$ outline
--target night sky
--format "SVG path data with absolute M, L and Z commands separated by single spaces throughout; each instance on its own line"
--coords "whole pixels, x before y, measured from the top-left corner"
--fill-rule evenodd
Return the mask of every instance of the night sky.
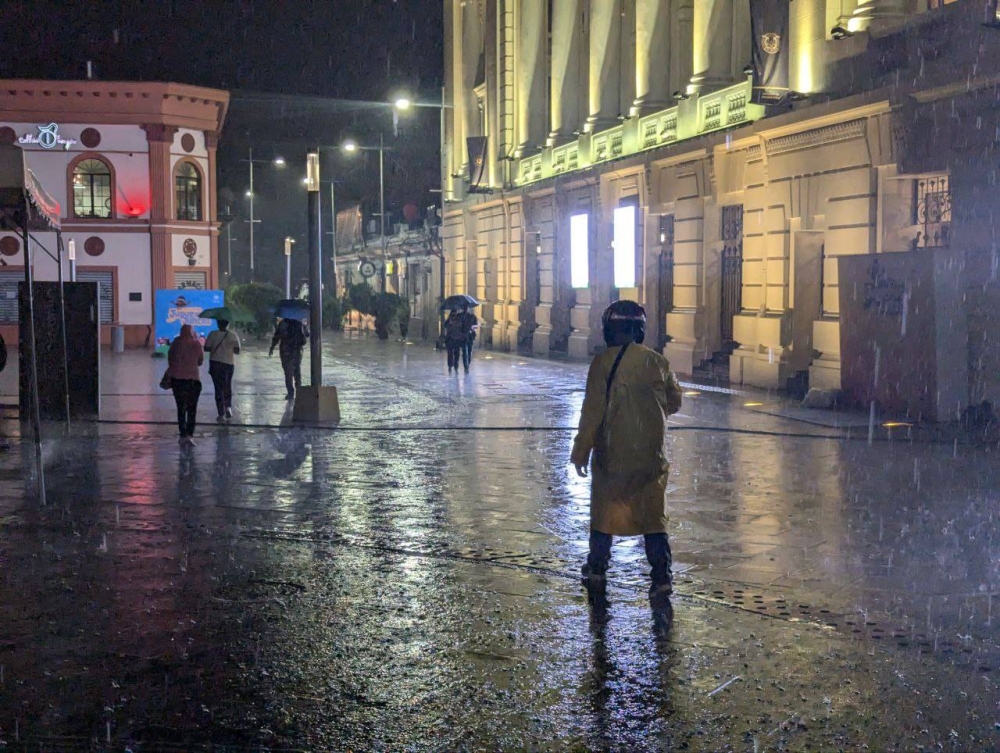
M 95 77 L 104 80 L 146 80 L 169 81 L 229 89 L 234 98 L 220 144 L 219 161 L 220 212 L 228 205 L 237 218 L 233 224 L 233 266 L 238 269 L 248 253 L 246 225 L 247 151 L 252 146 L 255 158 L 284 157 L 290 165 L 282 171 L 264 164 L 255 168 L 256 251 L 263 277 L 283 276 L 282 238 L 305 235 L 304 155 L 309 145 L 337 145 L 348 135 L 363 143 L 377 143 L 380 133 L 393 148 L 386 161 L 386 194 L 389 213 L 398 217 L 407 202 L 423 209 L 438 200 L 439 175 L 437 110 L 425 109 L 400 119 L 395 129 L 389 111 L 318 101 L 314 97 L 386 101 L 403 89 L 422 101 L 440 102 L 443 57 L 442 0 L 247 0 L 198 2 L 191 0 L 68 2 L 6 0 L 0 4 L 0 78 L 79 79 L 85 76 L 87 59 L 93 61 Z M 378 211 L 378 166 L 376 153 L 350 158 L 332 152 L 324 160 L 323 180 L 335 176 L 339 206 L 361 200 L 367 211 Z M 306 259 L 299 254 L 295 275 L 305 275 Z M 225 269 L 225 232 L 219 246 Z

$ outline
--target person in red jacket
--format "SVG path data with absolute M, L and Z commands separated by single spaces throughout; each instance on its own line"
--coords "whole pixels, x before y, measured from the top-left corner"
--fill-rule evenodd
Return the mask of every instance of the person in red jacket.
M 194 447 L 193 433 L 195 429 L 197 408 L 202 388 L 200 376 L 200 368 L 204 360 L 204 349 L 191 325 L 186 324 L 181 327 L 180 335 L 171 343 L 168 353 L 168 367 L 167 371 L 176 403 L 180 436 L 179 441 L 181 445 Z

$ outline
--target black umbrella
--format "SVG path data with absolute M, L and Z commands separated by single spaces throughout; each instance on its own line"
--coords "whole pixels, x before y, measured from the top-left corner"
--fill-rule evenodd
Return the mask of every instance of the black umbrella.
M 442 304 L 439 310 L 453 310 L 465 308 L 473 308 L 477 307 L 481 304 L 471 296 L 463 294 L 449 296 Z

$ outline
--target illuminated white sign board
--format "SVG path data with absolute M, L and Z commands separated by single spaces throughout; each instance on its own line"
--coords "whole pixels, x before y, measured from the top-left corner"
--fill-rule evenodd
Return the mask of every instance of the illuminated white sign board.
M 23 145 L 37 145 L 44 149 L 53 149 L 59 147 L 69 150 L 71 146 L 76 144 L 78 140 L 61 137 L 58 133 L 58 124 L 52 123 L 42 126 L 37 126 L 38 134 L 25 134 L 18 139 L 18 142 Z
M 570 216 L 570 240 L 571 284 L 574 289 L 589 288 L 589 218 L 587 214 L 583 213 Z
M 620 207 L 614 210 L 614 283 L 616 288 L 634 288 L 636 284 L 636 235 L 635 216 L 636 208 L 631 205 Z

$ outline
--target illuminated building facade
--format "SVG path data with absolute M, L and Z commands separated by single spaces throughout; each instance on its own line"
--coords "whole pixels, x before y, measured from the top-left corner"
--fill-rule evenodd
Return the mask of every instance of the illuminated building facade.
M 445 0 L 446 110 L 442 154 L 447 292 L 466 292 L 482 300 L 483 340 L 487 347 L 585 357 L 602 346 L 600 316 L 607 303 L 619 297 L 639 300 L 651 315 L 647 343 L 662 350 L 682 375 L 710 363 L 726 367 L 733 383 L 783 388 L 793 383 L 838 390 L 846 376 L 841 338 L 852 326 L 841 319 L 840 257 L 902 253 L 953 254 L 950 268 L 963 283 L 961 310 L 935 321 L 963 386 L 951 390 L 952 412 L 971 400 L 1000 397 L 1000 353 L 985 334 L 997 329 L 998 206 L 996 189 L 1000 39 L 995 6 L 978 0 L 793 0 L 788 4 L 787 37 L 764 41 L 788 53 L 788 94 L 779 105 L 755 104 L 752 83 L 754 48 L 749 0 Z
M 109 340 L 111 324 L 124 324 L 126 345 L 135 346 L 146 344 L 152 322 L 155 289 L 218 287 L 218 231 L 216 196 L 216 149 L 229 102 L 228 92 L 170 83 L 0 80 L 0 142 L 18 144 L 27 154 L 27 164 L 49 194 L 61 204 L 63 239 L 75 247 L 77 280 L 98 282 L 101 305 L 102 340 Z M 22 241 L 13 233 L 0 233 L 0 258 L 7 264 L 0 268 L 0 328 L 8 342 L 16 341 L 17 283 L 24 279 Z M 35 280 L 57 280 L 57 264 L 38 248 L 32 252 Z M 55 235 L 42 233 L 37 239 L 55 254 Z

